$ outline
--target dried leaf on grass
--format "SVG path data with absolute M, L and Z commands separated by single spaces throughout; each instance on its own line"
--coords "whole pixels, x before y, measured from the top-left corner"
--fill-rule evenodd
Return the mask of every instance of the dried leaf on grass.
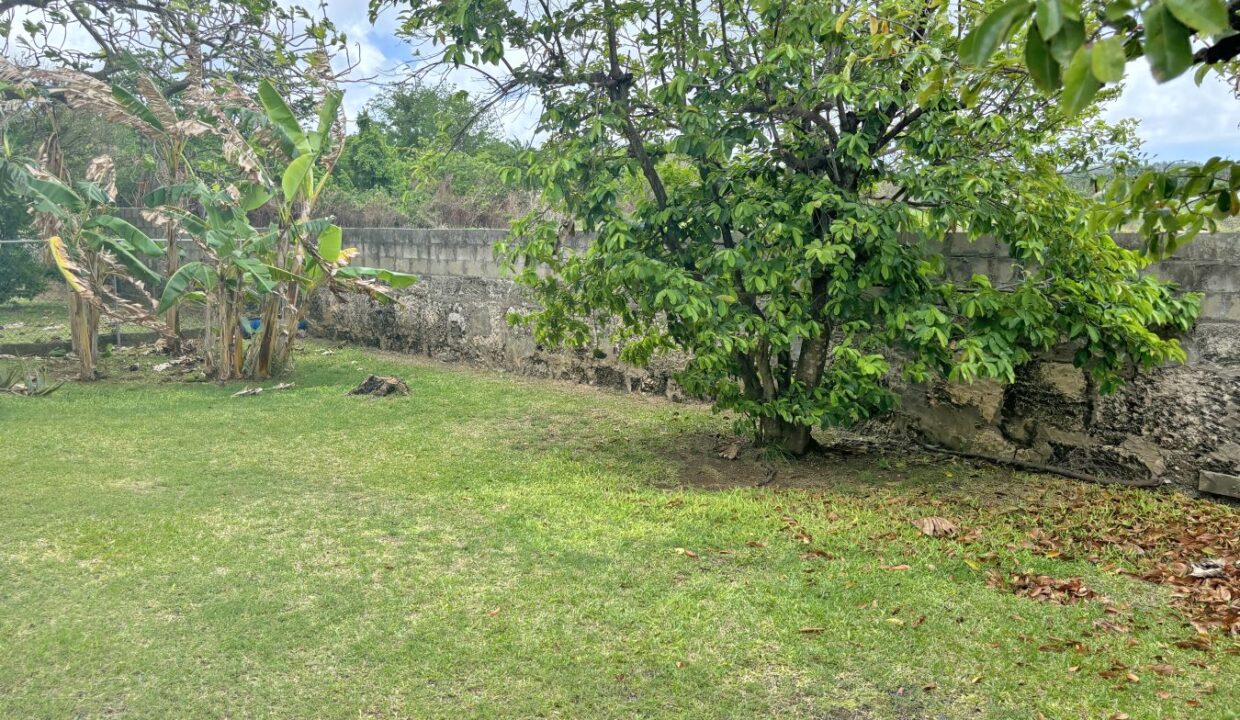
M 913 521 L 913 525 L 917 527 L 923 534 L 932 537 L 949 537 L 954 535 L 958 532 L 958 528 L 955 523 L 945 518 L 936 516 L 928 516 Z
M 1133 576 L 1172 588 L 1173 604 L 1190 618 L 1198 632 L 1195 637 L 1183 641 L 1183 647 L 1211 648 L 1210 630 L 1220 630 L 1240 637 L 1240 513 L 1221 505 L 1187 498 L 1167 499 L 1153 513 L 1145 504 L 1134 502 L 1129 491 L 1078 488 L 1058 494 L 1058 504 L 1041 506 L 1036 514 L 1024 515 L 1028 539 L 1021 547 L 1049 557 L 1064 555 L 1087 558 L 1101 566 L 1105 555 L 1120 552 L 1129 557 L 1137 569 Z
M 994 587 L 1010 591 L 1019 596 L 1065 605 L 1087 600 L 1096 599 L 1109 604 L 1109 600 L 1084 584 L 1081 578 L 1056 579 L 1046 575 L 1037 575 L 1030 573 L 1016 573 L 1006 576 L 993 571 L 988 574 L 988 584 Z

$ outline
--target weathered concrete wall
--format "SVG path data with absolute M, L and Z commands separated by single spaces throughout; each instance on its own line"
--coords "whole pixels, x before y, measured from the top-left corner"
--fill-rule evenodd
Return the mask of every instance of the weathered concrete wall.
M 1012 458 L 1127 479 L 1159 479 L 1195 488 L 1201 470 L 1240 477 L 1240 234 L 1202 237 L 1153 269 L 1157 274 L 1205 295 L 1199 326 L 1184 341 L 1190 362 L 1133 377 L 1117 395 L 1099 396 L 1089 379 L 1064 358 L 1049 358 L 1023 369 L 1014 385 L 1006 388 L 994 383 L 901 387 L 902 404 L 893 421 L 930 442 L 959 450 Z M 616 361 L 617 348 L 606 346 L 575 352 L 549 352 L 537 347 L 527 331 L 507 324 L 507 313 L 530 305 L 520 290 L 504 278 L 490 248 L 505 232 L 498 230 L 347 229 L 345 243 L 360 248 L 358 263 L 418 274 L 421 281 L 405 293 L 403 307 L 381 307 L 362 299 L 317 299 L 313 314 L 317 333 L 453 361 L 478 363 L 522 373 L 679 397 L 680 391 L 672 378 L 680 360 L 664 357 L 648 368 L 632 368 Z M 948 247 L 953 272 L 966 277 L 976 271 L 1003 278 L 1012 266 L 998 245 L 990 241 L 971 243 L 957 237 Z

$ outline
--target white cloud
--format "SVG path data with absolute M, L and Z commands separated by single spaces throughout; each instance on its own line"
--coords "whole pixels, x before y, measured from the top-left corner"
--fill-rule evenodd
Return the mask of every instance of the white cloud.
M 1194 159 L 1202 160 L 1214 155 L 1240 159 L 1240 101 L 1227 84 L 1211 72 L 1200 88 L 1196 85 L 1190 72 L 1170 82 L 1159 85 L 1153 78 L 1145 62 L 1130 64 L 1124 92 L 1105 112 L 1105 117 L 1110 121 L 1131 117 L 1140 120 L 1138 135 L 1146 142 L 1145 150 L 1160 160 Z

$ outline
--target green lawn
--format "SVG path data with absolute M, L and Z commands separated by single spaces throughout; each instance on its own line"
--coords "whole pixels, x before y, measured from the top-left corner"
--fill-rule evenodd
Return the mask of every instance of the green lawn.
M 177 382 L 120 368 L 134 359 L 114 357 L 107 382 L 67 385 L 48 398 L 0 397 L 0 718 L 255 718 L 828 718 L 834 720 L 974 718 L 1240 718 L 1235 642 L 1216 632 L 1211 651 L 1175 646 L 1194 634 L 1164 588 L 1119 573 L 1142 559 L 1123 546 L 1073 551 L 1090 537 L 1065 529 L 1063 554 L 1027 541 L 1040 518 L 1123 523 L 1145 515 L 1174 521 L 1188 512 L 1233 521 L 1236 510 L 1143 491 L 1114 491 L 920 457 L 829 457 L 804 465 L 776 464 L 776 482 L 760 488 L 764 467 L 749 454 L 731 465 L 714 455 L 712 433 L 725 432 L 729 422 L 699 408 L 344 349 L 325 355 L 316 344 L 300 355 L 293 390 L 233 399 L 237 386 Z M 1004 574 L 1025 568 L 1060 578 L 1078 577 L 1113 601 L 1060 605 L 1022 597 L 987 584 L 992 567 Z M 368 372 L 399 373 L 410 383 L 412 397 L 378 400 L 343 395 Z M 909 522 L 925 515 L 949 516 L 967 532 L 959 539 L 926 538 Z
M 63 288 L 43 294 L 31 300 L 13 300 L 7 303 L 0 303 L 0 345 L 12 344 L 69 342 L 71 334 L 67 317 L 66 300 Z M 188 306 L 182 318 L 183 327 L 187 329 L 201 328 L 203 324 L 202 313 L 197 307 Z M 120 324 L 120 331 L 128 333 L 151 333 L 148 328 L 132 324 Z M 117 327 L 112 320 L 105 318 L 100 322 L 100 333 L 106 335 L 115 331 Z
M 0 303 L 0 344 L 15 343 L 30 343 L 68 341 L 71 336 L 66 315 L 66 299 L 48 293 L 32 300 L 14 300 L 7 303 Z

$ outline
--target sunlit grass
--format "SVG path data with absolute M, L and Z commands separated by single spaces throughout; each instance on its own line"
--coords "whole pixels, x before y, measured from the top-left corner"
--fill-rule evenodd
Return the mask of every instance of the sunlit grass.
M 343 349 L 329 356 L 315 346 L 300 355 L 293 390 L 233 399 L 240 385 L 170 382 L 148 370 L 129 374 L 112 358 L 107 383 L 68 385 L 47 399 L 0 398 L 0 492 L 0 717 L 167 717 L 376 718 L 546 717 L 1099 718 L 1235 718 L 1240 702 L 1233 678 L 1240 666 L 1223 637 L 1210 653 L 1175 646 L 1192 632 L 1163 589 L 1102 568 L 1134 561 L 1120 548 L 1095 561 L 1073 552 L 1055 558 L 1020 546 L 1041 509 L 1064 504 L 1070 520 L 1131 509 L 1172 516 L 1191 501 L 1137 491 L 1109 494 L 1060 481 L 916 457 L 821 459 L 806 466 L 780 465 L 776 484 L 761 489 L 745 479 L 743 459 L 730 490 L 699 490 L 690 483 L 713 458 L 709 434 L 727 432 L 728 421 L 698 408 Z M 988 587 L 986 571 L 1019 568 L 1084 580 L 1121 606 L 1131 633 L 1100 630 L 1096 622 L 1114 617 L 1098 602 L 1059 607 Z M 413 390 L 410 398 L 375 400 L 343 395 L 369 372 L 400 374 Z M 940 514 L 979 534 L 970 542 L 922 536 L 909 520 Z M 1119 661 L 1140 679 L 1102 677 Z M 1082 651 L 1045 649 L 1059 639 L 1078 642 Z M 1155 664 L 1176 668 L 1169 677 L 1148 670 Z M 779 486 L 795 474 L 800 490 Z

